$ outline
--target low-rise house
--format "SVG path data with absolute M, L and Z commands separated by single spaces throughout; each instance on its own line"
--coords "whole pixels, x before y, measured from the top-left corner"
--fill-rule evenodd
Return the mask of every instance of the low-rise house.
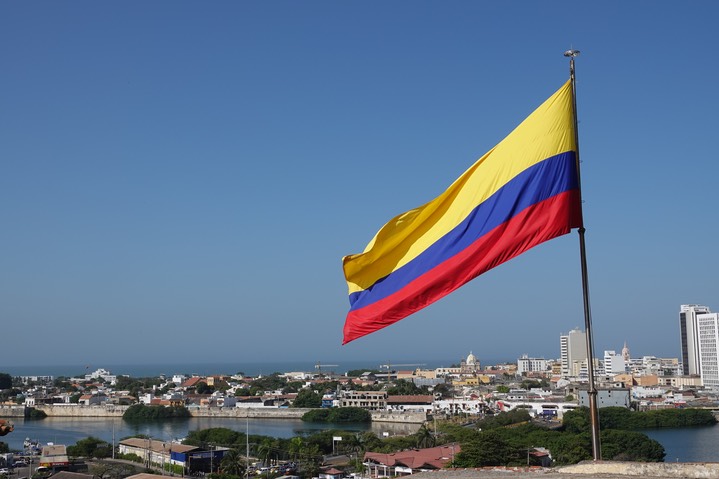
M 384 453 L 366 452 L 364 456 L 364 465 L 370 477 L 394 476 L 411 474 L 444 468 L 454 460 L 455 455 L 461 452 L 461 446 L 455 443 L 431 448 L 407 450 L 388 454 Z
M 180 384 L 180 387 L 186 390 L 191 389 L 195 389 L 199 383 L 203 381 L 203 378 L 202 378 L 198 376 L 193 376 Z
M 210 458 L 217 461 L 218 465 L 224 454 L 223 450 L 213 451 L 205 451 L 199 447 L 175 443 L 167 441 L 163 441 L 141 438 L 130 438 L 119 441 L 118 450 L 120 454 L 134 454 L 143 459 L 146 466 L 155 465 L 162 466 L 168 464 L 177 465 L 183 467 L 183 469 L 191 467 L 193 471 L 200 471 L 205 469 L 204 463 L 209 462 Z
M 335 468 L 330 468 L 320 472 L 318 476 L 321 479 L 340 479 L 344 476 L 344 472 Z

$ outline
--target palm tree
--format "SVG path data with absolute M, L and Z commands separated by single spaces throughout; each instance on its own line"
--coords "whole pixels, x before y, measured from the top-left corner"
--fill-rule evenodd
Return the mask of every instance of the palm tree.
M 300 453 L 304 446 L 304 440 L 301 436 L 296 436 L 291 438 L 289 444 L 289 453 L 292 461 L 297 462 L 298 457 Z
M 230 449 L 223 458 L 220 464 L 223 473 L 240 477 L 244 476 L 246 469 L 246 463 L 244 458 L 237 449 Z
M 426 448 L 435 446 L 436 439 L 434 435 L 426 425 L 422 425 L 415 435 L 418 448 Z
M 322 452 L 317 444 L 304 445 L 300 452 L 300 468 L 306 476 L 315 477 L 318 475 L 320 468 L 320 464 L 322 460 Z
M 357 433 L 347 437 L 343 437 L 343 449 L 350 453 L 358 453 L 363 450 L 363 444 L 360 435 Z
M 266 438 L 258 445 L 257 452 L 258 456 L 266 466 L 269 466 L 269 462 L 272 455 L 272 446 L 271 439 Z

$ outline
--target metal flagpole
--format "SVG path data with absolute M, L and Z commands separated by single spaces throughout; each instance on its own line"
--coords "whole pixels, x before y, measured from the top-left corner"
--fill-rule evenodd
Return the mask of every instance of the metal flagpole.
M 585 238 L 585 229 L 583 225 L 578 231 L 580 244 L 581 271 L 586 335 L 588 386 L 588 393 L 590 416 L 593 460 L 601 460 L 601 455 L 597 401 L 597 391 L 595 385 L 593 343 L 591 324 L 591 313 L 589 296 Z M 577 50 L 569 49 L 563 55 L 570 58 L 570 76 L 572 88 L 573 114 L 574 118 L 577 171 L 580 195 L 580 206 L 581 204 L 581 185 L 578 128 L 576 93 L 576 83 L 574 59 L 581 53 Z

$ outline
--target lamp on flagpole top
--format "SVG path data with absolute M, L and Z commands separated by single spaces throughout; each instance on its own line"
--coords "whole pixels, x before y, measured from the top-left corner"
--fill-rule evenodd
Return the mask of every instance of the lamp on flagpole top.
M 562 54 L 566 57 L 570 58 L 570 75 L 573 79 L 574 77 L 574 59 L 581 54 L 579 50 L 570 49 L 566 51 Z

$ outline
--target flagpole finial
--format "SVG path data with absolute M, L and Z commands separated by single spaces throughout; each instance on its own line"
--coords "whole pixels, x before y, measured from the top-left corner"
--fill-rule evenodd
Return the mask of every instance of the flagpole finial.
M 580 51 L 578 50 L 571 49 L 564 52 L 564 54 L 565 57 L 570 57 L 574 58 L 580 55 Z

